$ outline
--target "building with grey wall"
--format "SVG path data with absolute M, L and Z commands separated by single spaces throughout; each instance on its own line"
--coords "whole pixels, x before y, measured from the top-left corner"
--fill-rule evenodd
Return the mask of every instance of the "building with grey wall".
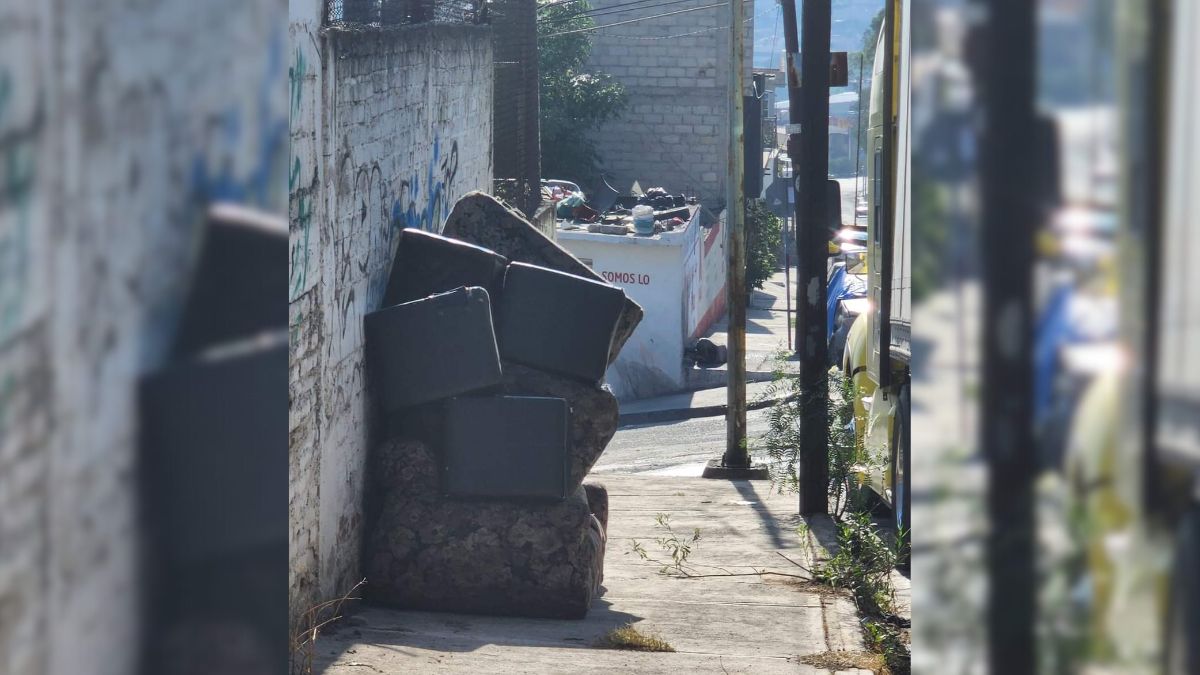
M 625 86 L 630 101 L 622 116 L 601 126 L 595 137 L 610 185 L 624 192 L 636 181 L 643 187 L 662 186 L 670 192 L 695 194 L 710 208 L 724 203 L 728 170 L 730 49 L 728 5 L 656 18 L 651 16 L 712 5 L 704 0 L 693 0 L 660 7 L 656 3 L 627 8 L 594 17 L 597 25 L 640 19 L 634 23 L 596 30 L 592 35 L 591 68 L 611 74 Z M 753 2 L 745 4 L 744 94 L 752 94 Z M 620 0 L 596 0 L 591 3 L 596 13 L 619 4 Z

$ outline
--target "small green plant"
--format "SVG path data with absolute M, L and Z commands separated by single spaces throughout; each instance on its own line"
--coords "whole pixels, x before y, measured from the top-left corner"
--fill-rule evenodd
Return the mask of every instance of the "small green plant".
M 862 623 L 865 641 L 869 649 L 883 656 L 886 666 L 880 671 L 894 675 L 902 675 L 909 672 L 909 651 L 903 641 L 899 627 L 900 620 L 895 616 L 895 591 L 891 581 L 891 572 L 899 560 L 903 537 L 897 537 L 896 543 L 890 543 L 881 536 L 876 525 L 867 512 L 854 512 L 838 523 L 837 550 L 832 557 L 817 566 L 813 571 L 813 580 L 850 591 L 863 618 Z
M 863 620 L 863 626 L 867 647 L 872 651 L 881 656 L 884 663 L 883 667 L 878 669 L 882 675 L 908 675 L 910 671 L 910 653 L 908 648 L 904 643 L 898 627 L 892 623 L 869 617 Z
M 834 369 L 828 372 L 827 388 L 830 393 L 828 428 L 829 465 L 828 480 L 833 512 L 836 517 L 866 508 L 866 494 L 860 484 L 859 472 L 861 467 L 871 466 L 882 460 L 871 457 L 859 446 L 854 428 L 854 393 L 851 380 L 843 375 L 840 370 Z M 767 412 L 768 429 L 759 442 L 759 446 L 770 460 L 768 464 L 774 486 L 780 491 L 796 491 L 798 487 L 798 467 L 804 409 L 798 374 L 785 370 L 786 354 L 777 357 L 774 379 L 763 396 L 779 400 Z
M 889 458 L 868 451 L 860 445 L 855 427 L 853 382 L 838 369 L 830 369 L 826 383 L 828 394 L 828 485 L 832 515 L 837 526 L 836 551 L 829 559 L 815 566 L 810 572 L 813 582 L 848 591 L 854 599 L 861 615 L 866 645 L 884 662 L 876 671 L 890 675 L 901 675 L 909 672 L 909 653 L 898 625 L 903 622 L 894 615 L 894 589 L 891 583 L 891 573 L 899 561 L 907 533 L 900 532 L 893 543 L 882 537 L 868 511 L 873 499 L 862 483 L 862 473 L 885 468 Z M 781 353 L 777 358 L 774 379 L 764 396 L 778 401 L 767 412 L 768 428 L 759 445 L 768 458 L 774 487 L 780 491 L 798 489 L 798 468 L 804 405 L 798 375 L 786 368 L 787 355 Z M 852 652 L 833 652 L 814 656 L 803 662 L 819 667 L 834 663 L 839 670 Z M 803 523 L 797 530 L 802 537 L 809 538 L 809 526 Z
M 847 589 L 852 592 L 861 611 L 871 614 L 889 614 L 893 611 L 894 591 L 890 581 L 890 575 L 898 560 L 898 552 L 881 537 L 875 524 L 867 513 L 857 511 L 838 523 L 836 554 L 814 569 L 814 578 L 835 587 Z
M 761 289 L 767 280 L 775 273 L 782 240 L 782 220 L 769 211 L 760 200 L 752 199 L 747 201 L 745 212 L 746 250 L 746 289 Z
M 691 576 L 685 569 L 688 558 L 701 538 L 700 528 L 695 528 L 691 536 L 680 538 L 670 524 L 670 514 L 660 513 L 656 515 L 656 526 L 664 531 L 664 535 L 656 539 L 656 543 L 663 552 L 671 558 L 669 562 L 651 556 L 639 541 L 634 540 L 632 545 L 634 552 L 638 554 L 641 559 L 661 565 L 660 573 L 669 576 Z
M 595 646 L 599 648 L 654 652 L 672 652 L 676 651 L 670 644 L 660 637 L 641 633 L 631 623 L 612 630 L 600 637 Z

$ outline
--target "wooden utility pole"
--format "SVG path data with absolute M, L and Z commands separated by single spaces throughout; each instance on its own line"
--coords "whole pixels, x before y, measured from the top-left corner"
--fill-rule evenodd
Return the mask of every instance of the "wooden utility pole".
M 729 119 L 730 129 L 728 154 L 726 222 L 728 230 L 726 246 L 728 267 L 727 294 L 728 321 L 727 410 L 726 415 L 727 439 L 726 448 L 721 460 L 711 460 L 702 475 L 709 478 L 744 479 L 769 479 L 765 468 L 752 468 L 746 438 L 745 328 L 748 295 L 746 290 L 744 169 L 744 13 L 743 0 L 730 0 L 730 60 Z
M 745 270 L 744 183 L 744 9 L 742 0 L 730 0 L 730 134 L 727 180 L 727 246 L 728 262 L 727 303 L 729 314 L 727 409 L 727 444 L 723 462 L 725 466 L 749 467 L 749 460 L 746 445 L 745 329 L 747 296 Z
M 796 164 L 797 218 L 797 344 L 800 370 L 801 440 L 799 463 L 799 506 L 801 514 L 825 514 L 828 508 L 828 399 L 826 323 L 826 274 L 828 234 L 827 208 L 828 154 L 828 99 L 829 95 L 831 0 L 803 0 L 802 27 L 800 146 Z

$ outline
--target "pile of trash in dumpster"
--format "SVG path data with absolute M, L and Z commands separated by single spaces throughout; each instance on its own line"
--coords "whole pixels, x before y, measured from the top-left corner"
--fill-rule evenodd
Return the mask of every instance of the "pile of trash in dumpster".
M 622 236 L 651 236 L 685 227 L 699 208 L 696 198 L 682 195 L 670 195 L 664 188 L 658 187 L 649 188 L 643 193 L 615 197 L 611 204 L 603 207 L 588 202 L 582 191 L 572 191 L 569 186 L 560 185 L 561 181 L 556 181 L 554 186 L 544 188 L 544 196 L 556 202 L 556 216 L 559 228 L 566 231 L 585 230 L 589 232 Z

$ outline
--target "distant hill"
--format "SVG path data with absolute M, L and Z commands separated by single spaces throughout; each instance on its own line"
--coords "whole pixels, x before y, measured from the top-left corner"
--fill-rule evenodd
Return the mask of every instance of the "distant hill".
M 868 27 L 873 17 L 884 5 L 883 0 L 832 0 L 831 50 L 854 52 L 861 48 L 863 31 Z M 774 0 L 756 0 L 754 14 L 753 62 L 755 66 L 764 68 L 779 67 L 784 49 L 784 40 L 780 5 Z

